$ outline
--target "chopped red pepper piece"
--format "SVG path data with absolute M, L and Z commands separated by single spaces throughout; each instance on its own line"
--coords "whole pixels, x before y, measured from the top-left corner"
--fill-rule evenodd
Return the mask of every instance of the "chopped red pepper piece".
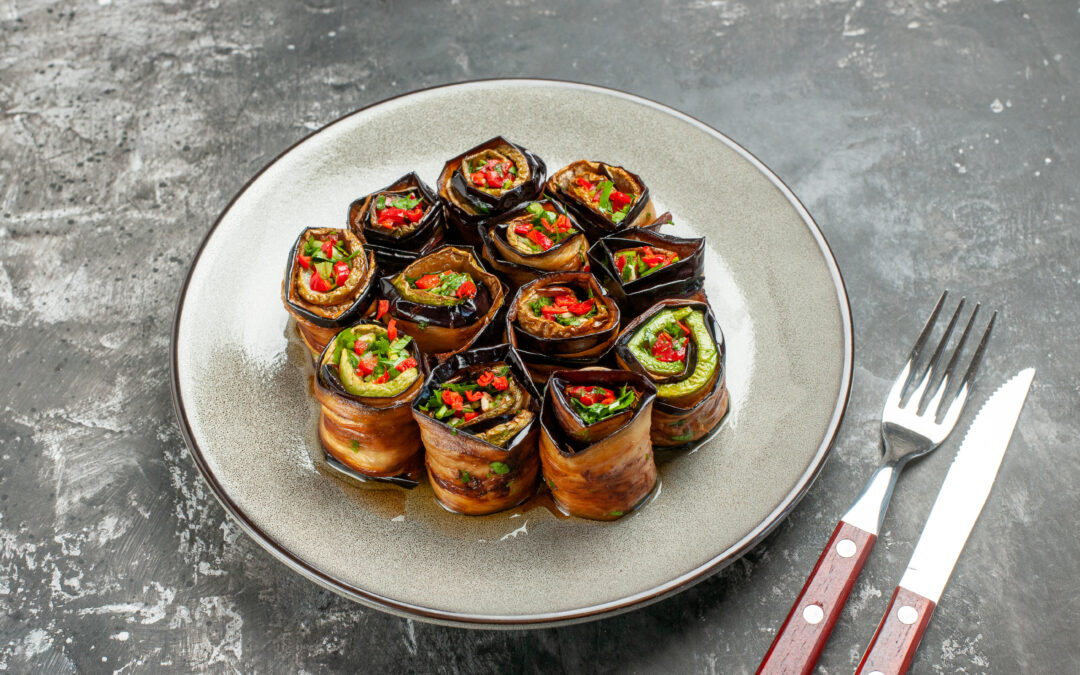
M 389 379 L 389 371 L 384 369 L 384 372 L 377 378 L 372 382 L 375 384 L 381 384 L 387 382 Z
M 486 186 L 486 179 L 484 173 L 478 171 L 474 173 L 470 176 L 471 181 L 476 185 L 482 187 Z
M 570 230 L 571 228 L 569 220 L 566 215 L 560 214 L 556 219 L 554 226 L 558 232 L 565 232 Z
M 378 300 L 376 319 L 377 320 L 381 319 L 387 312 L 389 308 L 389 301 L 385 299 Z
M 690 333 L 690 329 L 681 321 L 677 321 L 677 324 L 682 331 L 686 334 L 689 335 Z
M 501 188 L 506 181 L 506 177 L 499 174 L 493 170 L 488 170 L 485 175 L 486 181 L 488 186 L 494 188 Z
M 546 318 L 551 318 L 556 315 L 564 313 L 566 310 L 566 308 L 562 306 L 552 305 L 546 305 L 541 308 L 542 315 Z
M 676 350 L 671 336 L 665 332 L 661 332 L 657 337 L 651 348 L 651 353 L 658 361 L 667 362 L 681 361 L 685 359 L 686 355 L 686 343 L 684 342 L 680 348 Z
M 474 411 L 470 411 L 464 413 L 464 419 L 466 422 L 470 421 L 475 418 L 480 414 Z
M 460 409 L 463 405 L 464 402 L 461 394 L 451 390 L 444 390 L 442 393 L 442 399 L 444 404 L 456 410 Z
M 369 354 L 360 359 L 357 368 L 357 373 L 363 376 L 371 375 L 378 363 L 378 359 L 376 355 L 372 354 Z
M 503 391 L 507 389 L 509 385 L 508 380 L 506 376 L 499 376 L 494 378 L 492 382 L 492 386 L 498 391 Z
M 318 271 L 313 271 L 309 284 L 311 290 L 318 292 L 325 292 L 331 289 L 330 283 L 319 275 Z
M 493 380 L 495 376 L 492 371 L 485 371 L 477 380 L 477 384 L 482 387 L 488 386 Z
M 440 279 L 439 275 L 431 274 L 427 274 L 420 277 L 416 282 L 416 287 L 420 289 L 429 289 L 435 287 L 440 283 Z
M 459 298 L 464 298 L 471 297 L 477 293 L 477 289 L 474 283 L 470 280 L 465 280 L 459 287 L 456 292 L 456 296 Z
M 579 177 L 575 180 L 577 184 L 586 190 L 591 192 L 594 188 L 593 184 L 583 177 Z
M 368 346 L 367 342 L 363 340 L 356 340 L 354 344 L 354 351 L 358 356 L 362 356 L 366 350 Z
M 398 332 L 396 324 L 396 319 L 391 318 L 389 322 L 387 328 L 387 337 L 389 341 L 393 342 L 396 338 L 397 340 Z
M 632 202 L 633 198 L 625 193 L 618 191 L 612 191 L 609 196 L 609 199 L 612 204 L 613 210 L 621 210 L 622 207 Z
M 417 366 L 418 364 L 415 358 L 410 356 L 406 359 L 395 366 L 395 369 L 399 371 L 399 372 L 403 372 L 409 369 Z
M 474 390 L 472 391 L 467 391 L 465 394 L 466 399 L 470 402 L 475 402 L 481 400 L 483 397 L 483 391 Z
M 592 308 L 595 301 L 592 297 L 587 300 L 570 305 L 565 309 L 576 315 L 582 315 L 588 313 Z
M 351 273 L 348 263 L 344 261 L 339 261 L 334 264 L 333 270 L 336 278 L 335 280 L 338 286 L 343 286 L 348 279 Z
M 554 244 L 551 239 L 536 229 L 530 229 L 526 236 L 531 241 L 538 245 L 541 249 L 546 251 L 551 248 Z
M 588 273 L 591 271 L 591 267 L 589 263 L 586 263 L 584 267 L 582 268 L 582 272 Z
M 532 230 L 532 226 L 528 224 L 524 223 L 518 223 L 514 228 L 515 233 L 522 235 L 527 235 Z
M 329 258 L 333 258 L 333 249 L 336 239 L 332 238 L 322 242 L 321 247 L 322 252 L 324 253 L 325 257 Z
M 555 297 L 554 301 L 555 305 L 560 306 L 566 306 L 577 303 L 577 299 L 573 296 L 566 294 Z
M 642 258 L 643 262 L 651 268 L 660 265 L 664 263 L 666 258 L 662 255 L 652 255 L 650 256 L 643 256 Z
M 298 255 L 297 258 L 298 262 L 302 268 L 306 269 L 310 269 L 311 260 L 311 256 Z
M 414 223 L 420 220 L 423 214 L 422 206 L 418 205 L 416 207 L 410 210 L 405 212 L 405 216 L 409 221 Z
M 616 257 L 616 266 L 619 272 L 621 273 L 625 267 L 629 258 L 634 257 L 631 255 L 622 255 Z

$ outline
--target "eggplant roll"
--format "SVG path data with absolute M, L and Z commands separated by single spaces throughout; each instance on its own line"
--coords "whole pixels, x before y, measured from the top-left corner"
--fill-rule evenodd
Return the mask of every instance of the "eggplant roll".
M 653 408 L 651 437 L 654 445 L 668 447 L 679 446 L 698 440 L 714 429 L 728 411 L 728 394 L 725 381 L 725 346 L 723 334 L 708 304 L 703 302 L 672 299 L 657 303 L 625 328 L 616 343 L 616 359 L 620 367 L 643 374 L 656 385 L 657 399 Z
M 369 477 L 418 477 L 422 471 L 422 448 L 419 428 L 412 417 L 410 406 L 424 384 L 421 355 L 414 341 L 407 335 L 396 336 L 377 323 L 365 321 L 340 331 L 327 345 L 320 356 L 314 382 L 314 393 L 320 405 L 319 436 L 327 453 L 354 471 Z
M 578 160 L 555 172 L 547 182 L 546 192 L 560 201 L 574 214 L 591 242 L 620 229 L 646 227 L 657 228 L 661 223 L 653 218 L 656 210 L 652 203 L 648 188 L 639 176 L 623 168 L 589 160 Z
M 620 311 L 617 305 L 603 290 L 592 275 L 586 272 L 558 272 L 543 276 L 520 288 L 509 307 L 505 325 L 507 339 L 518 352 L 537 385 L 546 383 L 550 374 L 556 370 L 597 365 L 607 354 L 617 339 L 620 322 Z
M 539 157 L 527 150 L 500 137 L 495 137 L 453 158 L 446 163 L 438 179 L 436 188 L 444 203 L 447 214 L 448 226 L 455 240 L 479 249 L 481 243 L 476 225 L 482 221 L 502 214 L 523 203 L 537 198 L 542 191 L 546 177 L 546 165 Z
M 470 515 L 483 515 L 510 508 L 529 498 L 534 493 L 539 469 L 537 448 L 539 433 L 538 423 L 539 397 L 517 355 L 508 344 L 468 351 L 452 357 L 434 368 L 412 407 L 426 450 L 426 464 L 436 498 L 449 510 Z
M 303 340 L 313 357 L 317 356 L 338 331 L 356 321 L 370 308 L 378 293 L 377 266 L 373 252 L 366 250 L 359 238 L 349 231 L 330 228 L 309 228 L 302 232 L 292 247 L 287 263 L 282 288 L 282 298 L 286 309 L 296 319 Z
M 417 258 L 437 248 L 444 239 L 444 212 L 439 197 L 414 173 L 409 173 L 384 188 L 352 202 L 349 209 L 348 222 L 350 228 L 373 252 L 383 274 L 396 273 Z
M 625 316 L 637 316 L 660 299 L 673 298 L 690 298 L 704 301 L 704 262 L 705 238 L 683 238 L 639 228 L 632 230 L 621 230 L 594 243 L 589 250 L 590 268 L 620 306 Z M 670 214 L 666 213 L 656 220 L 671 223 Z
M 558 508 L 571 515 L 598 520 L 612 520 L 631 512 L 643 503 L 655 487 L 657 474 L 650 437 L 651 417 L 656 387 L 640 373 L 601 369 L 553 372 L 545 393 L 541 414 L 540 456 L 544 474 Z
M 546 272 L 582 270 L 586 267 L 588 243 L 576 220 L 557 202 L 546 198 L 520 205 L 506 213 L 478 226 L 483 245 L 482 256 L 492 269 L 503 276 L 514 287 L 519 287 L 530 282 Z
M 381 278 L 382 299 L 379 304 L 377 317 L 395 320 L 398 330 L 412 336 L 424 353 L 440 359 L 466 349 L 474 343 L 494 320 L 504 304 L 506 291 L 501 281 L 483 267 L 470 248 L 444 246 L 406 266 L 399 274 Z

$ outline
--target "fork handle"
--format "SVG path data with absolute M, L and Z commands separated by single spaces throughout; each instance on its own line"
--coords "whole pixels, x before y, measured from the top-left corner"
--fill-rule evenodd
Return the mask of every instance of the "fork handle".
M 811 672 L 836 622 L 877 538 L 874 534 L 842 520 L 838 524 L 767 653 L 756 671 L 758 675 L 806 675 Z

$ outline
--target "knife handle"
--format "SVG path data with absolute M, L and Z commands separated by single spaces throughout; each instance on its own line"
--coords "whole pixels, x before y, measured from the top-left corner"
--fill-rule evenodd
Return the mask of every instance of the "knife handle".
M 836 622 L 876 540 L 877 536 L 842 520 L 838 524 L 767 653 L 756 671 L 758 675 L 806 675 L 811 672 Z
M 856 675 L 903 675 L 909 667 L 936 605 L 933 601 L 898 585 L 880 623 L 856 671 Z

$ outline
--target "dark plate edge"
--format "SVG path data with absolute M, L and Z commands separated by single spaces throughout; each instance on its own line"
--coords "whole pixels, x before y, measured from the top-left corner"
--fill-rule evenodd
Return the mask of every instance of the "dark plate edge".
M 597 85 L 546 78 L 488 78 L 438 85 L 408 92 L 375 102 L 342 116 L 290 145 L 249 179 L 227 204 L 201 242 L 193 258 L 178 296 L 170 339 L 170 382 L 173 401 L 181 432 L 197 467 L 218 501 L 248 535 L 276 558 L 301 575 L 332 591 L 368 606 L 400 616 L 460 627 L 505 629 L 551 627 L 608 617 L 647 605 L 686 589 L 726 567 L 760 543 L 796 506 L 819 475 L 832 448 L 849 400 L 853 369 L 854 341 L 850 304 L 843 278 L 832 251 L 815 221 L 791 189 L 755 156 L 733 140 L 698 119 L 651 99 Z M 284 156 L 311 137 L 344 120 L 378 105 L 414 94 L 463 85 L 496 82 L 512 86 L 523 83 L 548 83 L 595 91 L 646 105 L 686 121 L 719 140 L 753 165 L 774 184 L 795 208 L 817 243 L 835 285 L 844 335 L 844 360 L 840 391 L 825 435 L 810 465 L 787 496 L 765 520 L 730 547 L 697 568 L 659 586 L 612 602 L 562 612 L 517 616 L 466 614 L 417 606 L 388 598 L 347 584 L 311 566 L 257 527 L 229 497 L 214 475 L 194 439 L 179 389 L 177 340 L 183 306 L 194 269 L 211 237 L 234 204 L 260 176 Z

